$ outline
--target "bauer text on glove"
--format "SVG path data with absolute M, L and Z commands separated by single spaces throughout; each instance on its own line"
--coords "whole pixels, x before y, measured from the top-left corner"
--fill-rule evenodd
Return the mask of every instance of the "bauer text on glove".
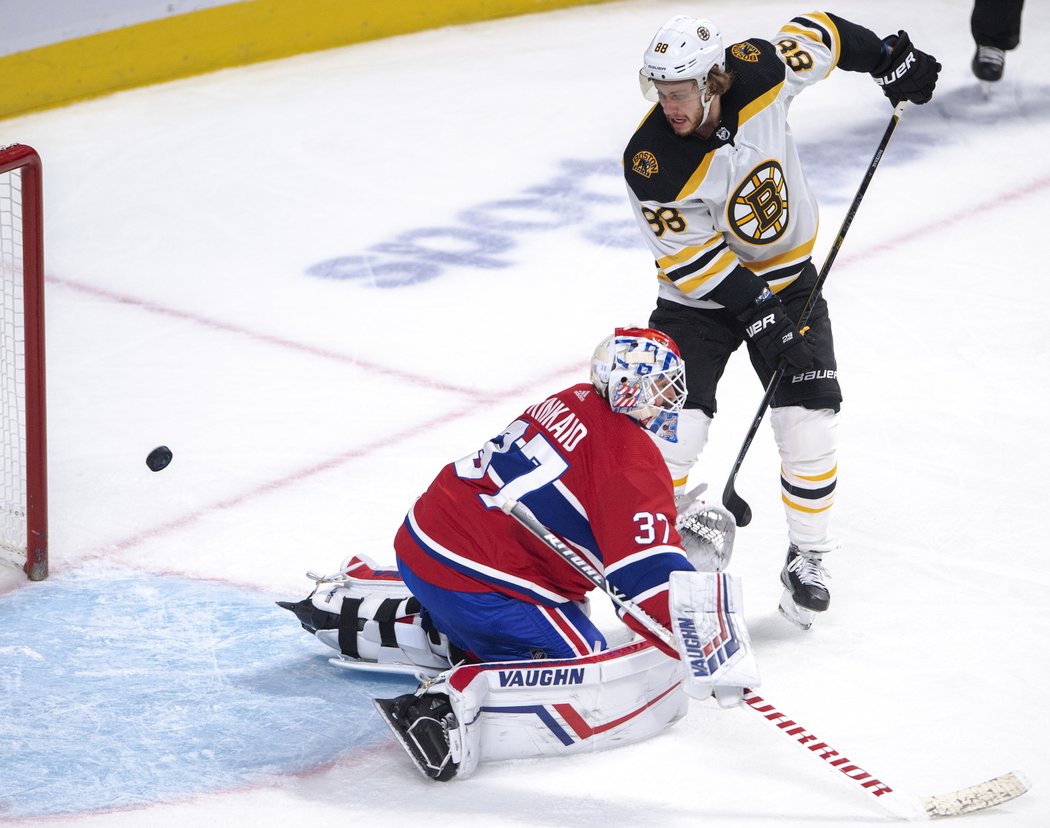
M 782 358 L 790 368 L 803 369 L 810 367 L 813 362 L 813 353 L 787 314 L 783 303 L 766 288 L 750 308 L 738 317 L 746 324 L 745 335 L 758 351 L 769 366 L 775 369 Z
M 883 40 L 884 59 L 871 74 L 895 107 L 902 99 L 914 104 L 924 104 L 932 99 L 941 65 L 933 56 L 914 48 L 907 33 L 901 30 L 897 35 L 891 35 Z

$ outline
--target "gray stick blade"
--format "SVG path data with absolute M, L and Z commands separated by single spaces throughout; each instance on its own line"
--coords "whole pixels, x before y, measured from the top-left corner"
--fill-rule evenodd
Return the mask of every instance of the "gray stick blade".
M 1026 776 L 1019 772 L 1010 772 L 981 783 L 952 792 L 935 796 L 919 798 L 928 818 L 937 818 L 967 814 L 997 806 L 1020 796 L 1029 790 L 1031 785 Z

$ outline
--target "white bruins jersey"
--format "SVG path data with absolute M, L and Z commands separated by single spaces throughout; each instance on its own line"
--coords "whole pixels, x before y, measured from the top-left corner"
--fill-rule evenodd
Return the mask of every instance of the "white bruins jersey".
M 726 49 L 726 69 L 734 75 L 731 87 L 721 98 L 721 124 L 710 138 L 675 136 L 659 104 L 652 109 L 629 142 L 623 159 L 630 200 L 641 230 L 656 259 L 661 298 L 702 309 L 723 307 L 707 297 L 740 264 L 767 282 L 775 293 L 790 284 L 810 257 L 818 229 L 818 204 L 806 180 L 787 118 L 790 103 L 803 88 L 827 77 L 838 62 L 841 37 L 829 16 L 819 13 L 796 17 L 779 31 L 774 43 L 754 38 L 733 44 Z

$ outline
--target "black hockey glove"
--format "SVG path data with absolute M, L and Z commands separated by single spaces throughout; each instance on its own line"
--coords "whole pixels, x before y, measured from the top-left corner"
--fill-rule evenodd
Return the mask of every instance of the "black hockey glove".
M 902 99 L 914 104 L 923 104 L 931 100 L 941 67 L 940 63 L 932 56 L 914 48 L 907 33 L 901 30 L 897 35 L 891 35 L 883 39 L 885 57 L 871 74 L 895 107 Z
M 805 369 L 813 364 L 813 354 L 789 317 L 782 302 L 767 288 L 756 299 L 752 306 L 737 317 L 746 324 L 745 334 L 771 368 L 776 369 L 780 360 L 784 360 L 790 368 Z

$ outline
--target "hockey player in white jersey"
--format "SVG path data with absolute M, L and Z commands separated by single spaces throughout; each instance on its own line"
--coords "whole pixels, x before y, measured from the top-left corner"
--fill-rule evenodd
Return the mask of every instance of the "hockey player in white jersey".
M 782 498 L 786 510 L 789 546 L 781 576 L 785 589 L 780 612 L 804 630 L 830 603 L 823 556 L 837 546 L 829 526 L 837 479 L 836 430 L 841 398 L 828 309 L 823 297 L 816 301 L 806 331 L 798 332 L 795 324 L 816 280 L 811 257 L 818 229 L 817 202 L 806 180 L 786 116 L 794 96 L 838 69 L 869 73 L 891 102 L 927 103 L 932 97 L 940 66 L 934 58 L 916 49 L 905 31 L 881 39 L 869 30 L 829 13 L 811 13 L 790 19 L 771 40 L 753 38 L 726 45 L 715 22 L 683 16 L 674 17 L 657 32 L 644 54 L 640 80 L 645 98 L 656 102 L 628 144 L 623 159 L 630 200 L 639 225 L 655 259 L 659 288 L 650 326 L 667 332 L 680 346 L 687 365 L 688 402 L 680 417 L 677 442 L 659 441 L 679 493 L 705 445 L 716 408 L 716 387 L 731 354 L 743 343 L 764 386 L 783 360 L 786 372 L 772 403 L 771 421 L 780 454 Z

